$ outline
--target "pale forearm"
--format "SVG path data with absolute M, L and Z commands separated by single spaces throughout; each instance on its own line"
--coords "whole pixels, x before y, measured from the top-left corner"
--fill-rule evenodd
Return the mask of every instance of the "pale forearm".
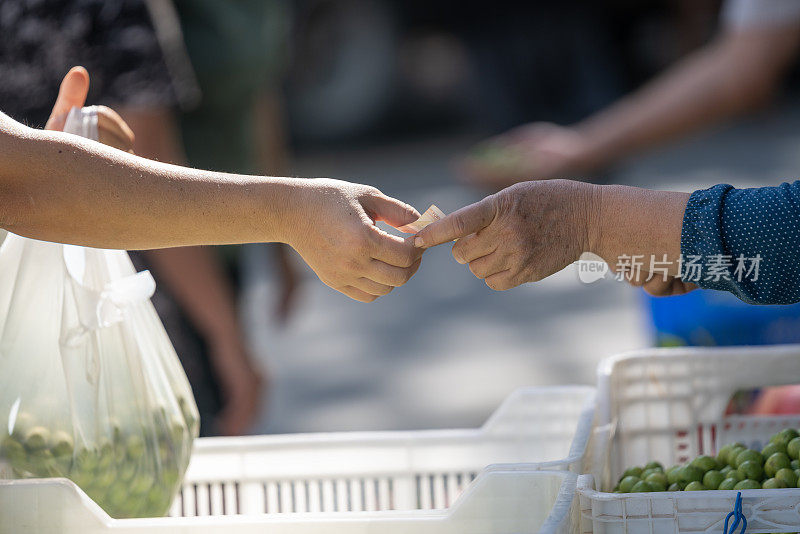
M 0 115 L 2 202 L 2 226 L 12 232 L 34 238 L 99 247 L 135 249 L 204 244 L 273 241 L 285 241 L 299 200 L 305 188 L 300 180 L 236 175 L 203 171 L 154 162 L 69 135 L 26 128 Z

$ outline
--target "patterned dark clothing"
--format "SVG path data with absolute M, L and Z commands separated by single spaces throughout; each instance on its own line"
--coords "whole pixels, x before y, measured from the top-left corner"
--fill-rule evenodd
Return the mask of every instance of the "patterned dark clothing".
M 690 197 L 684 214 L 681 243 L 681 251 L 684 261 L 682 272 L 684 280 L 694 282 L 703 288 L 729 291 L 746 302 L 758 304 L 788 304 L 800 302 L 800 180 L 774 187 L 736 189 L 726 184 L 717 185 L 709 189 L 696 191 Z M 692 263 L 702 268 L 690 269 Z
M 35 127 L 44 126 L 64 75 L 73 65 L 84 65 L 89 71 L 92 81 L 88 102 L 116 107 L 173 107 L 177 101 L 177 93 L 164 59 L 145 3 L 141 0 L 1 0 L 0 5 L 0 110 L 12 117 Z

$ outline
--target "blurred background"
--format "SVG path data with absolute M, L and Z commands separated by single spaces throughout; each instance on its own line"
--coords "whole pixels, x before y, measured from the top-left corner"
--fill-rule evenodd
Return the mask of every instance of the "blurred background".
M 300 0 L 292 1 L 134 0 L 58 2 L 52 0 L 1 0 L 0 109 L 29 124 L 42 125 L 61 78 L 72 64 L 85 64 L 94 78 L 90 102 L 115 106 L 135 131 L 140 155 L 212 169 L 265 174 L 337 178 L 371 184 L 423 211 L 432 203 L 449 213 L 502 186 L 463 165 L 481 141 L 528 122 L 575 124 L 610 105 L 682 59 L 715 45 L 737 23 L 718 0 L 477 2 L 469 0 Z M 725 296 L 710 294 L 654 302 L 637 289 L 609 279 L 583 285 L 573 266 L 541 282 L 496 294 L 450 257 L 449 246 L 427 251 L 420 271 L 408 284 L 368 306 L 351 301 L 320 283 L 289 248 L 250 245 L 172 254 L 137 253 L 137 265 L 152 269 L 161 287 L 156 304 L 188 372 L 204 416 L 204 434 L 396 429 L 479 426 L 510 391 L 521 385 L 594 383 L 596 363 L 608 355 L 650 345 L 774 343 L 800 341 L 800 313 L 794 307 L 745 309 Z M 557 177 L 688 191 L 724 182 L 739 186 L 773 185 L 797 177 L 800 161 L 800 106 L 794 51 L 776 72 L 768 98 L 742 96 L 730 110 L 593 167 L 563 165 L 539 177 L 523 169 L 509 181 Z M 505 160 L 497 174 L 514 175 Z

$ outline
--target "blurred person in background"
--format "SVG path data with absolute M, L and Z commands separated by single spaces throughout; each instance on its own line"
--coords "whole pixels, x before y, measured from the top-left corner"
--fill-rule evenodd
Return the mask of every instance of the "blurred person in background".
M 537 122 L 516 128 L 483 144 L 481 148 L 497 152 L 497 160 L 483 158 L 480 154 L 465 157 L 461 169 L 470 183 L 493 190 L 498 190 L 523 180 L 588 176 L 604 169 L 626 157 L 764 106 L 774 96 L 784 76 L 794 63 L 800 43 L 800 3 L 795 0 L 727 0 L 722 9 L 722 30 L 711 43 L 693 53 L 633 94 L 571 126 Z
M 522 180 L 589 176 L 602 171 L 624 158 L 726 120 L 758 109 L 769 103 L 796 60 L 800 46 L 800 3 L 796 0 L 726 0 L 721 11 L 721 31 L 709 44 L 696 51 L 639 90 L 607 108 L 571 126 L 540 122 L 524 125 L 483 144 L 460 162 L 459 168 L 466 181 L 482 188 L 497 190 Z M 645 297 L 659 345 L 728 345 L 794 343 L 800 342 L 800 305 L 780 307 L 754 307 L 745 305 L 730 295 L 707 291 L 698 291 L 683 296 L 666 299 Z M 789 387 L 767 390 L 758 395 L 754 408 L 748 408 L 750 395 L 744 394 L 735 410 L 752 409 L 771 412 L 800 412 L 800 396 Z
M 179 125 L 188 164 L 193 167 L 241 174 L 289 175 L 289 157 L 282 90 L 287 66 L 288 44 L 291 19 L 289 4 L 283 0 L 237 0 L 225 2 L 202 0 L 183 0 L 176 4 L 186 48 L 201 95 L 197 105 L 182 110 Z M 275 311 L 276 318 L 281 322 L 287 321 L 293 306 L 299 281 L 293 258 L 287 246 L 272 246 L 279 269 L 281 288 Z M 225 247 L 224 251 L 233 277 L 237 280 L 236 255 L 241 247 Z M 262 245 L 246 245 L 240 252 L 247 253 Z
M 184 159 L 175 110 L 195 106 L 201 97 L 183 47 L 178 20 L 170 1 L 116 0 L 39 1 L 4 0 L 0 5 L 0 108 L 12 117 L 34 125 L 43 125 L 64 73 L 76 62 L 88 66 L 93 75 L 91 101 L 113 106 L 136 133 L 134 151 L 141 157 L 180 164 Z M 197 246 L 130 253 L 138 269 L 150 269 L 159 285 L 153 301 L 190 379 L 202 420 L 201 435 L 245 433 L 259 410 L 264 381 L 260 370 L 249 355 L 236 314 L 235 292 L 214 250 Z

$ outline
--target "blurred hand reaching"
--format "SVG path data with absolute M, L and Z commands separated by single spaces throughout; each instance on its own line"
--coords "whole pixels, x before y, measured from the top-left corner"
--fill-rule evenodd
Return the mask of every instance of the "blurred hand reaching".
M 233 436 L 245 434 L 252 426 L 262 408 L 264 394 L 268 389 L 268 379 L 257 369 L 242 343 L 238 342 L 213 344 L 210 348 L 212 352 L 211 359 L 215 366 L 223 398 L 224 405 L 215 422 L 216 429 L 220 434 Z
M 589 149 L 588 142 L 578 130 L 550 123 L 539 122 L 521 126 L 501 135 L 485 141 L 464 157 L 457 164 L 459 175 L 464 181 L 472 185 L 492 191 L 496 191 L 522 181 L 574 177 L 589 170 Z

